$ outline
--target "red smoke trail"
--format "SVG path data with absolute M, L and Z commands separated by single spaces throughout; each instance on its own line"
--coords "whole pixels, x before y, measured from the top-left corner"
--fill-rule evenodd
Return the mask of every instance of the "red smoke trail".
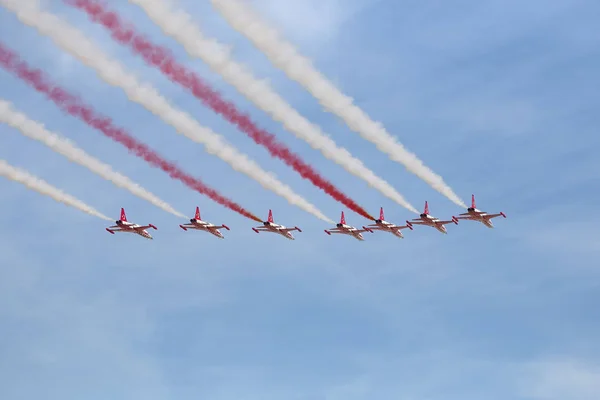
M 165 160 L 157 153 L 144 144 L 139 142 L 122 129 L 115 127 L 110 119 L 96 113 L 90 106 L 86 105 L 78 98 L 49 80 L 41 70 L 31 68 L 20 59 L 18 55 L 0 43 L 0 65 L 6 70 L 16 75 L 40 92 L 44 94 L 65 112 L 84 121 L 88 125 L 100 131 L 105 135 L 128 148 L 131 152 L 145 160 L 153 166 L 161 169 L 173 178 L 179 180 L 192 189 L 207 196 L 216 202 L 246 217 L 261 223 L 262 220 L 232 201 L 223 196 L 197 179 L 180 170 L 176 165 Z
M 158 68 L 171 80 L 178 83 L 191 91 L 195 97 L 236 126 L 254 140 L 258 144 L 267 148 L 271 155 L 280 159 L 297 172 L 304 178 L 308 180 L 345 206 L 368 219 L 375 220 L 372 216 L 356 203 L 323 177 L 282 143 L 278 142 L 274 135 L 256 126 L 250 117 L 238 110 L 234 104 L 222 98 L 220 94 L 203 82 L 198 75 L 176 62 L 168 49 L 152 43 L 149 39 L 138 33 L 130 26 L 123 22 L 115 12 L 109 11 L 101 4 L 93 0 L 68 0 L 67 3 L 84 11 L 95 22 L 99 23 L 108 29 L 115 40 L 129 47 L 149 64 Z

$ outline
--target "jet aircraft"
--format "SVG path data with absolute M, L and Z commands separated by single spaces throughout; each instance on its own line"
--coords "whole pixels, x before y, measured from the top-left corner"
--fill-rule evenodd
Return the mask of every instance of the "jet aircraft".
M 157 229 L 154 225 L 150 224 L 142 226 L 138 224 L 132 223 L 127 221 L 125 210 L 121 208 L 120 220 L 115 221 L 116 225 L 105 228 L 109 233 L 113 234 L 116 232 L 134 233 L 148 239 L 154 239 L 146 230 L 150 228 Z
M 506 218 L 506 215 L 502 212 L 495 214 L 487 214 L 487 212 L 480 211 L 476 207 L 475 197 L 476 196 L 472 195 L 472 202 L 471 207 L 467 208 L 467 213 L 458 214 L 460 215 L 457 217 L 453 217 L 453 219 L 460 220 L 470 220 L 480 222 L 489 228 L 493 228 L 494 226 L 491 219 L 501 216 Z
M 439 218 L 429 215 L 429 211 L 428 202 L 426 201 L 423 213 L 420 214 L 419 218 L 415 219 L 411 221 L 406 221 L 408 226 L 417 225 L 423 225 L 432 227 L 436 229 L 442 233 L 447 234 L 447 231 L 445 225 L 451 223 L 458 224 L 458 220 L 453 217 L 452 220 L 445 221 L 441 221 Z
M 334 234 L 342 234 L 352 236 L 358 240 L 364 241 L 364 237 L 362 235 L 363 232 L 368 232 L 373 233 L 373 230 L 364 226 L 362 230 L 346 224 L 345 216 L 342 210 L 340 222 L 334 228 L 323 230 L 329 235 Z
M 406 224 L 408 225 L 401 226 L 385 221 L 383 206 L 380 209 L 380 214 L 379 219 L 375 220 L 375 224 L 368 225 L 368 228 L 372 230 L 378 230 L 392 233 L 394 235 L 400 238 L 405 238 L 401 232 L 402 229 L 408 229 L 413 230 L 413 226 Z
M 181 225 L 178 225 L 185 231 L 189 230 L 187 229 L 201 230 L 212 234 L 224 240 L 223 234 L 219 230 L 224 228 L 229 231 L 230 229 L 229 227 L 223 224 L 221 225 L 215 225 L 211 223 L 201 220 L 200 212 L 199 207 L 196 207 L 196 210 L 194 218 L 190 219 L 190 223 Z
M 302 232 L 300 228 L 296 227 L 292 228 L 288 228 L 283 225 L 278 224 L 274 223 L 273 215 L 271 210 L 269 210 L 268 218 L 267 221 L 264 221 L 262 226 L 255 227 L 251 228 L 257 233 L 262 232 L 260 231 L 266 232 L 270 232 L 279 234 L 291 240 L 295 240 L 294 236 L 290 232 L 295 230 L 299 232 Z

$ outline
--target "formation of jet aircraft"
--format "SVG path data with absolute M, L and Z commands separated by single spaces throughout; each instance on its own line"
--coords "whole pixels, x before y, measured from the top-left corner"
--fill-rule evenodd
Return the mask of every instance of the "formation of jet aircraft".
M 376 230 L 390 233 L 400 238 L 404 238 L 401 230 L 406 229 L 413 230 L 413 225 L 420 225 L 432 227 L 444 234 L 448 233 L 445 225 L 453 223 L 458 225 L 459 220 L 467 220 L 479 222 L 489 228 L 494 228 L 491 219 L 501 216 L 507 218 L 503 212 L 492 214 L 476 209 L 475 195 L 472 195 L 471 207 L 467 208 L 467 212 L 454 216 L 449 220 L 442 220 L 429 214 L 429 206 L 426 200 L 424 210 L 417 218 L 410 221 L 406 220 L 406 225 L 397 225 L 385 220 L 383 206 L 380 210 L 379 218 L 374 221 L 376 223 L 366 226 L 362 226 L 362 230 L 346 223 L 344 211 L 341 212 L 340 222 L 334 227 L 323 231 L 329 235 L 335 234 L 348 235 L 360 241 L 364 241 L 363 233 L 367 232 L 372 233 Z M 128 222 L 125 211 L 122 207 L 120 219 L 116 221 L 116 225 L 105 228 L 110 234 L 117 232 L 133 233 L 148 239 L 154 238 L 146 231 L 150 228 L 157 229 L 153 224 L 141 225 Z M 196 213 L 189 223 L 179 225 L 185 232 L 190 229 L 207 232 L 223 240 L 223 234 L 219 231 L 223 229 L 230 230 L 225 224 L 217 225 L 201 220 L 199 207 L 196 207 Z M 291 231 L 303 232 L 297 226 L 290 228 L 274 222 L 272 210 L 269 210 L 268 219 L 261 225 L 251 229 L 257 233 L 266 232 L 278 234 L 290 240 L 296 240 Z

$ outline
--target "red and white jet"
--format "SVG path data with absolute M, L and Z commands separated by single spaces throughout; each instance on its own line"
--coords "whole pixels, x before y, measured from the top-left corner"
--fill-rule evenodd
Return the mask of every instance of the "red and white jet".
M 389 232 L 400 238 L 404 238 L 401 232 L 402 229 L 408 229 L 413 230 L 413 227 L 410 225 L 399 226 L 389 222 L 385 221 L 384 212 L 383 208 L 381 206 L 380 210 L 380 214 L 379 219 L 375 220 L 375 224 L 368 225 L 368 228 L 372 230 L 377 230 Z
M 407 225 L 411 226 L 415 224 L 420 225 L 424 225 L 432 227 L 436 229 L 442 233 L 447 234 L 447 231 L 445 225 L 451 223 L 458 224 L 458 220 L 453 217 L 452 220 L 445 221 L 441 221 L 439 218 L 429 215 L 429 210 L 428 203 L 426 200 L 424 210 L 420 217 L 411 221 L 406 221 Z
M 128 223 L 125 211 L 122 207 L 121 210 L 120 220 L 115 221 L 116 225 L 105 229 L 110 233 L 113 234 L 116 232 L 134 233 L 148 239 L 154 239 L 146 230 L 150 228 L 157 229 L 154 225 L 150 224 L 143 226 L 129 222 Z
M 282 225 L 274 223 L 273 215 L 271 210 L 269 209 L 268 220 L 263 222 L 263 226 L 254 227 L 252 228 L 257 234 L 261 231 L 276 233 L 281 235 L 291 240 L 295 240 L 294 236 L 289 232 L 296 230 L 299 232 L 302 232 L 300 228 L 296 227 L 292 228 L 288 228 Z
M 342 210 L 341 215 L 340 223 L 336 224 L 336 227 L 328 230 L 324 230 L 329 236 L 333 233 L 348 235 L 352 236 L 358 240 L 364 241 L 364 237 L 362 236 L 362 232 L 368 232 L 373 233 L 373 230 L 364 226 L 362 230 L 346 224 L 345 216 Z
M 199 207 L 196 207 L 195 217 L 191 219 L 189 224 L 178 225 L 185 231 L 189 229 L 202 230 L 210 233 L 222 239 L 225 239 L 219 229 L 223 229 L 230 230 L 229 226 L 223 225 L 215 225 L 211 223 L 201 220 L 200 212 Z
M 457 220 L 459 219 L 477 221 L 482 223 L 489 228 L 494 228 L 491 219 L 501 216 L 506 218 L 506 215 L 502 212 L 495 214 L 488 214 L 485 212 L 481 211 L 476 208 L 475 198 L 472 194 L 472 202 L 471 207 L 468 208 L 466 213 L 459 214 L 459 217 L 452 217 Z

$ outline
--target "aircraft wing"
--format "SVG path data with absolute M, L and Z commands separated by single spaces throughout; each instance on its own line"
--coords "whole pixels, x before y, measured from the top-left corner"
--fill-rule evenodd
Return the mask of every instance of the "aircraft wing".
M 462 216 L 475 215 L 479 215 L 486 214 L 486 212 L 484 211 L 474 211 L 465 213 L 458 214 Z
M 450 220 L 448 221 L 437 221 L 436 224 L 441 225 L 449 224 L 451 223 L 455 223 L 455 221 L 454 220 Z
M 271 230 L 263 226 L 258 226 L 254 228 L 253 229 L 261 231 L 269 231 Z
M 145 230 L 151 228 L 153 228 L 153 225 L 143 225 L 145 226 L 141 226 L 133 228 L 135 230 Z
M 503 215 L 505 214 L 499 213 L 495 214 L 489 214 L 484 217 L 491 219 L 492 218 L 493 218 L 501 216 L 505 216 Z
M 415 219 L 413 223 L 412 221 L 409 223 L 413 224 L 422 225 L 428 225 L 430 224 L 426 222 L 419 219 L 416 220 Z
M 294 231 L 298 229 L 294 227 L 295 228 L 287 228 L 281 229 L 281 231 L 286 232 Z
M 473 219 L 473 216 L 468 214 L 468 213 L 466 214 L 459 214 L 458 218 L 457 216 L 456 218 L 459 219 Z

